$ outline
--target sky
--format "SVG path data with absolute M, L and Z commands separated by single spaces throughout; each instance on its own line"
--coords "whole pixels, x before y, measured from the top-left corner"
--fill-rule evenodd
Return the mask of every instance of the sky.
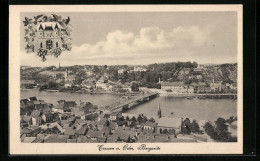
M 46 61 L 42 62 L 40 57 L 37 56 L 36 53 L 26 53 L 25 48 L 25 42 L 23 38 L 24 34 L 24 27 L 21 23 L 25 16 L 31 18 L 41 13 L 21 13 L 20 42 L 20 47 L 21 65 L 40 66 L 58 66 L 59 63 L 64 66 L 77 65 L 145 65 L 155 63 L 173 62 L 182 61 L 195 61 L 200 64 L 217 63 L 233 63 L 237 62 L 237 17 L 236 12 L 213 12 L 121 12 L 112 12 L 108 13 L 102 12 L 97 13 L 93 12 L 79 13 L 55 13 L 65 18 L 69 16 L 71 20 L 70 23 L 72 26 L 72 50 L 63 52 L 58 58 L 52 56 L 48 56 Z M 42 13 L 48 15 L 52 13 Z

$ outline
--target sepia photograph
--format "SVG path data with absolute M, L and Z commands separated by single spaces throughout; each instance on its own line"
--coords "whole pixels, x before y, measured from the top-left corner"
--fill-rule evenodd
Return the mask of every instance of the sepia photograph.
M 21 6 L 10 6 L 10 55 L 16 55 L 10 59 L 11 94 L 10 111 L 10 120 L 11 149 L 16 154 L 69 154 L 147 154 L 160 153 L 165 154 L 206 153 L 210 154 L 223 153 L 242 153 L 243 139 L 243 116 L 242 27 L 242 6 L 238 5 L 202 6 L 147 5 L 131 6 L 86 6 L 63 7 L 50 6 L 50 8 Z

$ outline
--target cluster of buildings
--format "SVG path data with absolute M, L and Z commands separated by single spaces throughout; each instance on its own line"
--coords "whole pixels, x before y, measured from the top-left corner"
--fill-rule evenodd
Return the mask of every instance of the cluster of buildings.
M 161 90 L 170 93 L 209 93 L 213 93 L 228 92 L 232 91 L 236 92 L 237 90 L 237 83 L 224 83 L 221 81 L 215 82 L 213 78 L 213 81 L 210 83 L 209 84 L 205 82 L 200 82 L 188 84 L 186 84 L 183 82 L 159 82 L 161 85 Z
M 32 143 L 97 143 L 134 142 L 188 142 L 207 141 L 207 138 L 201 139 L 195 135 L 191 135 L 185 136 L 179 133 L 183 127 L 183 119 L 171 116 L 166 117 L 162 116 L 160 107 L 158 107 L 158 114 L 157 118 L 148 118 L 143 115 L 133 116 L 135 115 L 130 115 L 120 112 L 106 113 L 96 106 L 88 102 L 81 102 L 78 104 L 74 101 L 59 100 L 57 105 L 49 104 L 42 100 L 38 100 L 35 96 L 27 99 L 22 99 L 20 102 L 21 106 L 20 133 L 21 142 Z

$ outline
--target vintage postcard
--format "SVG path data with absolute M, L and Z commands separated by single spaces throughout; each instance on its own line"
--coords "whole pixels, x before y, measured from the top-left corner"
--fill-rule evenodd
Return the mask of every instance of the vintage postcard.
M 10 103 L 9 109 L 10 121 L 9 128 L 10 140 L 10 154 L 187 154 L 243 154 L 243 79 L 242 26 L 243 20 L 242 5 L 86 5 L 74 6 L 50 5 L 10 5 L 9 49 Z

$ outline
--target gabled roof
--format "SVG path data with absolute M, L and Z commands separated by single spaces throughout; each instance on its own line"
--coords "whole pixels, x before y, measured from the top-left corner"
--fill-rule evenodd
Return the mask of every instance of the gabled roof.
M 37 138 L 35 137 L 25 137 L 23 140 L 24 143 L 31 143 Z
M 38 110 L 33 110 L 31 114 L 32 115 L 30 116 L 35 118 L 40 116 L 41 112 Z
M 24 115 L 22 118 L 22 120 L 28 123 L 31 119 L 33 117 Z
M 102 132 L 103 132 L 106 136 L 110 134 L 111 130 L 111 128 L 106 126 L 104 126 L 101 131 Z
M 146 122 L 143 126 L 156 127 L 156 123 L 150 121 L 146 121 Z
M 74 133 L 81 135 L 85 135 L 88 130 L 87 126 L 81 126 L 81 128 L 75 131 L 77 132 Z
M 110 121 L 109 126 L 112 130 L 117 128 L 118 126 L 115 122 L 111 122 Z
M 110 143 L 115 143 L 118 139 L 119 138 L 118 134 L 114 134 L 110 135 L 107 137 L 107 141 L 105 142 Z
M 118 135 L 121 140 L 128 140 L 130 136 L 130 134 L 128 132 L 124 131 L 120 131 L 119 130 Z
M 30 97 L 29 99 L 32 101 L 37 101 L 37 98 L 35 97 Z
M 184 86 L 185 85 L 184 82 L 163 82 L 162 81 L 161 86 Z
M 160 117 L 162 118 L 158 119 L 158 123 L 157 126 L 167 127 L 174 128 L 179 128 L 181 124 L 181 118 L 171 117 Z
M 100 136 L 100 132 L 99 131 L 89 130 L 86 135 L 87 136 L 91 138 L 97 138 L 95 137 Z
M 47 136 L 46 135 L 44 142 L 47 143 L 66 143 L 69 136 L 67 135 L 52 134 Z
M 77 139 L 77 143 L 84 143 L 89 142 L 87 137 L 85 136 L 79 136 Z
M 97 137 L 97 141 L 100 143 L 105 143 L 107 139 L 106 137 Z

